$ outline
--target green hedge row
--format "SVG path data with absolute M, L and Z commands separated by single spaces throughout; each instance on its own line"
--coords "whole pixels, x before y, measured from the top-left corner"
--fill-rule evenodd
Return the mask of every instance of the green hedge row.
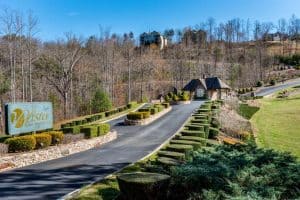
M 128 114 L 127 115 L 127 119 L 130 120 L 137 120 L 146 119 L 150 117 L 150 112 L 132 112 Z
M 37 134 L 28 135 L 12 137 L 8 138 L 5 142 L 8 146 L 9 153 L 10 152 L 18 152 L 29 151 L 34 149 L 38 149 L 47 147 L 51 145 L 55 145 L 61 143 L 64 137 L 62 132 L 56 131 L 50 131 L 52 132 L 48 132 Z
M 70 133 L 75 134 L 84 133 L 86 138 L 90 138 L 99 136 L 104 135 L 110 131 L 110 125 L 106 123 L 102 123 L 104 124 L 95 124 L 89 125 L 77 126 L 69 127 L 61 129 L 65 134 Z
M 138 120 L 145 119 L 149 117 L 151 116 L 149 115 L 153 115 L 159 112 L 160 112 L 166 108 L 167 108 L 171 105 L 168 103 L 163 103 L 161 104 L 157 104 L 146 106 L 148 107 L 141 108 L 136 112 L 132 112 L 128 114 L 127 115 L 127 119 L 132 120 Z
M 137 105 L 137 102 L 133 101 L 135 102 L 131 102 L 127 105 L 116 108 L 105 112 L 95 114 L 87 117 L 81 120 L 75 120 L 61 125 L 61 129 L 70 128 L 74 126 L 78 126 L 85 125 L 85 124 L 97 121 L 106 117 L 109 117 L 120 112 L 126 111 L 128 109 L 132 108 Z M 65 129 L 68 131 L 70 131 L 70 129 Z M 77 131 L 73 132 L 76 133 L 76 132 Z
M 157 154 L 156 162 L 164 167 L 169 167 L 181 164 L 183 162 L 192 158 L 192 151 L 196 150 L 204 146 L 206 146 L 208 138 L 214 138 L 218 135 L 219 131 L 219 124 L 217 121 L 214 110 L 216 111 L 220 108 L 221 102 L 216 102 L 208 101 L 201 105 L 199 109 L 195 112 L 184 126 L 183 130 L 178 134 L 170 140 L 169 144 L 165 146 L 165 148 L 160 150 Z

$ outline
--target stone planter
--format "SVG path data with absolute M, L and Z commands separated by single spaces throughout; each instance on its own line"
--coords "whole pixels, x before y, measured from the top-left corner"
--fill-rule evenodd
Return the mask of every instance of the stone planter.
M 152 115 L 148 118 L 147 119 L 135 120 L 130 120 L 126 118 L 124 121 L 124 124 L 127 125 L 146 125 L 151 123 L 157 119 L 161 117 L 167 113 L 172 110 L 172 107 L 168 107 L 170 108 L 167 108 L 160 112 L 154 115 Z

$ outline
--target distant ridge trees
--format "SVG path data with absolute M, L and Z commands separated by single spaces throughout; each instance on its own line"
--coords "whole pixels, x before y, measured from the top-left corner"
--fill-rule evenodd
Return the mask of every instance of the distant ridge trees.
M 155 98 L 160 94 L 168 93 L 171 87 L 182 88 L 190 79 L 213 76 L 219 76 L 234 88 L 255 86 L 258 81 L 269 82 L 273 77 L 274 69 L 280 68 L 279 65 L 296 63 L 278 61 L 278 58 L 289 58 L 300 51 L 298 47 L 300 31 L 300 20 L 294 15 L 289 19 L 279 19 L 277 24 L 267 22 L 253 21 L 236 18 L 222 22 L 218 22 L 212 17 L 196 25 L 180 29 L 168 28 L 161 33 L 154 31 L 153 35 L 163 36 L 168 44 L 161 49 L 154 45 L 141 45 L 150 41 L 145 39 L 145 34 L 136 37 L 131 31 L 120 35 L 111 32 L 108 28 L 99 27 L 99 32 L 87 38 L 81 38 L 73 34 L 67 34 L 64 39 L 58 38 L 54 41 L 41 41 L 38 37 L 39 21 L 32 12 L 23 13 L 8 9 L 0 9 L 0 70 L 7 83 L 8 88 L 2 96 L 3 102 L 26 101 L 47 101 L 56 96 L 55 118 L 59 119 L 91 113 L 91 104 L 96 87 L 107 93 L 114 106 L 123 105 L 132 100 L 150 99 Z

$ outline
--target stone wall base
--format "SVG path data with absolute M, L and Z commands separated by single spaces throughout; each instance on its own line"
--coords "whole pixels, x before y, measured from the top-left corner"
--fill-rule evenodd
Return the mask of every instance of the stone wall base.
M 106 135 L 94 138 L 81 140 L 67 144 L 62 144 L 55 146 L 51 146 L 45 149 L 35 150 L 30 152 L 18 153 L 12 153 L 4 155 L 1 155 L 0 164 L 0 172 L 10 169 L 22 167 L 42 162 L 66 156 L 72 154 L 84 151 L 92 148 L 99 147 L 104 144 L 109 142 L 117 138 L 117 131 L 112 131 L 106 134 Z

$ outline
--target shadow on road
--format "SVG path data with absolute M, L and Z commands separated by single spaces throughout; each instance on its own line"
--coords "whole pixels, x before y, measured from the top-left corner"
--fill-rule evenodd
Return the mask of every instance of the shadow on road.
M 97 180 L 101 179 L 107 175 L 116 171 L 124 167 L 130 163 L 114 163 L 116 164 L 98 166 L 92 165 L 79 165 L 65 168 L 61 168 L 50 170 L 30 170 L 24 169 L 16 170 L 11 172 L 7 172 L 0 174 L 0 199 L 5 196 L 5 199 L 41 199 L 41 194 L 43 194 L 43 199 L 55 199 L 59 198 L 72 191 L 90 183 Z M 27 183 L 25 185 L 21 183 Z

